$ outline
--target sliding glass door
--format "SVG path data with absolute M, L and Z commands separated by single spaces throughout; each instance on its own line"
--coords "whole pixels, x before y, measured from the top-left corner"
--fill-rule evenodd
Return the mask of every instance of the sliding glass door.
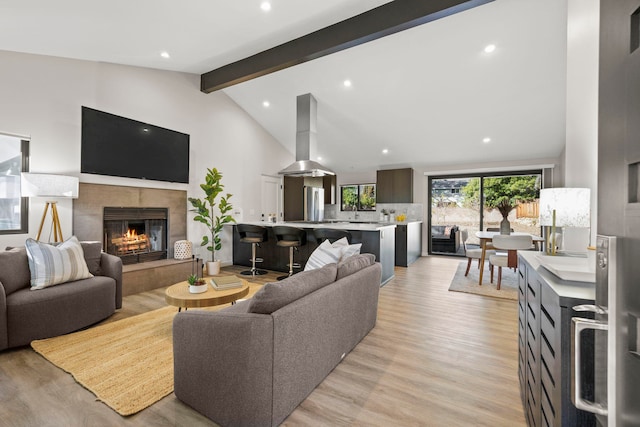
M 453 255 L 464 255 L 464 250 L 462 246 L 464 233 L 475 239 L 475 234 L 480 228 L 481 221 L 480 206 L 480 187 L 476 183 L 480 182 L 480 177 L 452 177 L 450 178 L 434 178 L 430 180 L 430 199 L 431 213 L 430 230 L 431 252 Z
M 464 256 L 464 238 L 471 245 L 479 243 L 475 233 L 480 230 L 498 229 L 505 215 L 510 224 L 510 228 L 515 231 L 539 235 L 540 229 L 538 222 L 538 201 L 541 178 L 541 171 L 523 171 L 510 174 L 488 174 L 430 177 L 428 187 L 430 204 L 429 209 L 429 253 Z

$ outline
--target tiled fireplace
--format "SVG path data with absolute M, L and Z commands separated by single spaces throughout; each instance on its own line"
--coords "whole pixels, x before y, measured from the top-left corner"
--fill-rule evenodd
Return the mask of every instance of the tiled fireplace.
M 102 241 L 104 251 L 119 256 L 123 259 L 123 264 L 127 264 L 169 258 L 173 258 L 173 246 L 176 241 L 186 239 L 187 202 L 186 191 L 96 184 L 80 183 L 79 198 L 74 200 L 73 219 L 73 233 L 81 240 Z

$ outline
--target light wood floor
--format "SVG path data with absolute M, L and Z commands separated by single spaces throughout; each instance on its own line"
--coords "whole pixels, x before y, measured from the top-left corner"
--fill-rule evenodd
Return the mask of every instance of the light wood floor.
M 283 425 L 292 426 L 525 426 L 517 375 L 517 302 L 446 291 L 460 260 L 433 256 L 422 258 L 407 268 L 396 267 L 396 277 L 380 290 L 378 323 L 372 331 L 289 417 Z M 134 416 L 123 418 L 103 404 L 65 373 L 27 347 L 0 353 L 0 426 L 211 426 L 216 425 L 177 400 L 173 394 Z M 164 288 L 125 297 L 124 306 L 109 321 L 115 320 L 165 306 Z M 261 281 L 272 281 L 276 273 L 261 277 Z

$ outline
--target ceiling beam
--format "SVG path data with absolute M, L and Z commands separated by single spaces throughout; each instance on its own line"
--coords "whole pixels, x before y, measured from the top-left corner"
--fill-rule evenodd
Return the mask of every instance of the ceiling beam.
M 201 75 L 201 91 L 207 93 L 215 91 L 277 71 L 337 52 L 447 16 L 490 2 L 495 0 L 395 0 L 363 13 L 246 58 L 216 69 Z

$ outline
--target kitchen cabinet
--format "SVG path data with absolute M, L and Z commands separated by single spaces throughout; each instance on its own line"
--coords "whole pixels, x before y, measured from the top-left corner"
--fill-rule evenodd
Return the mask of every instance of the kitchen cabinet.
M 324 204 L 336 204 L 337 180 L 336 175 L 325 175 L 323 178 L 324 197 L 325 199 Z
M 396 225 L 395 236 L 395 265 L 406 267 L 417 260 L 421 256 L 422 248 L 422 221 L 413 221 L 406 223 L 400 223 Z
M 403 169 L 378 170 L 376 184 L 376 203 L 413 203 L 413 168 L 405 168 Z
M 563 281 L 541 266 L 535 251 L 520 251 L 518 270 L 519 300 L 518 369 L 521 397 L 529 427 L 546 426 L 595 426 L 595 418 L 592 414 L 576 409 L 571 400 L 571 317 L 590 317 L 584 312 L 577 313 L 573 309 L 574 305 L 593 304 L 595 296 L 595 285 L 591 283 Z M 593 401 L 594 368 L 593 351 L 594 342 L 593 333 L 583 332 L 582 348 L 582 373 L 584 397 Z
M 286 176 L 284 178 L 284 189 L 283 212 L 285 221 L 295 221 L 304 219 L 304 178 L 300 177 Z

